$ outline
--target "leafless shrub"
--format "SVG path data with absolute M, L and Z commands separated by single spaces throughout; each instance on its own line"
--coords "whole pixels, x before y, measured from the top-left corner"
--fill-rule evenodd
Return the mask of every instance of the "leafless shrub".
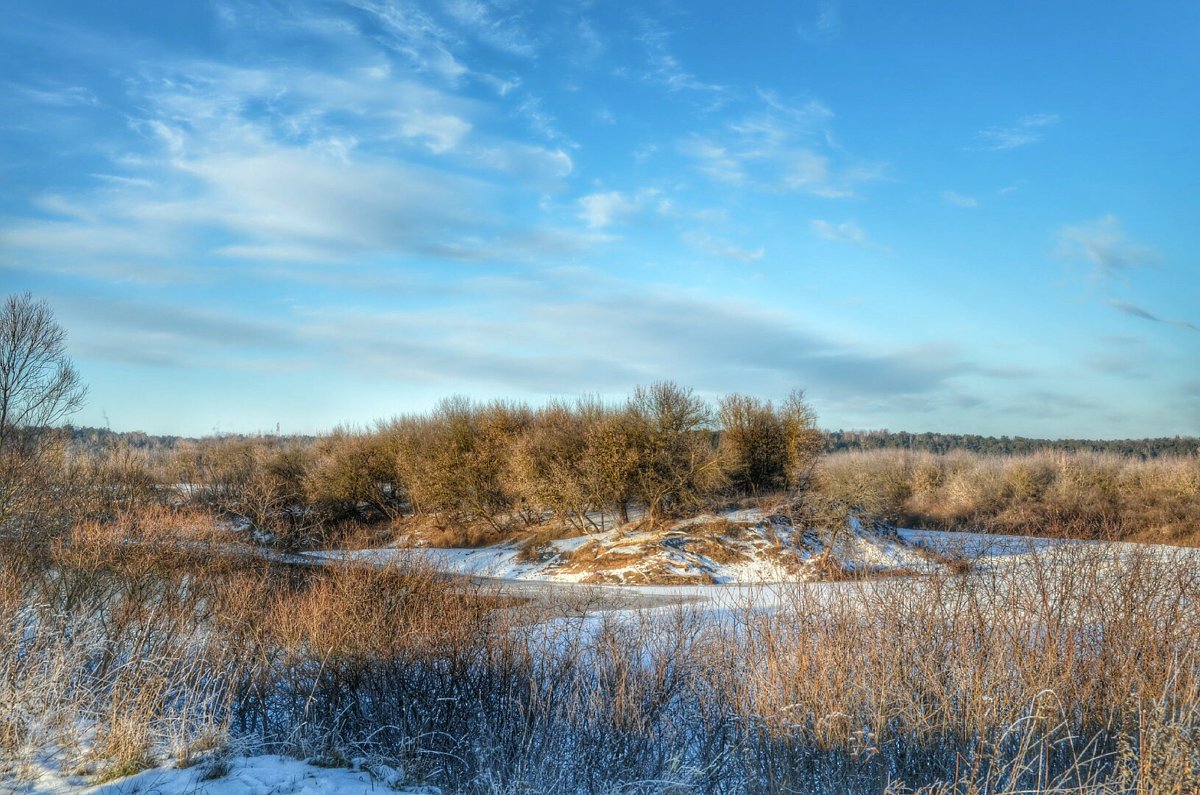
M 303 496 L 308 505 L 320 511 L 324 517 L 340 520 L 347 518 L 369 518 L 371 513 L 386 519 L 394 519 L 400 514 L 402 503 L 400 489 L 396 480 L 396 447 L 393 439 L 385 433 L 359 433 L 340 429 L 318 440 L 309 459 L 305 464 L 302 479 Z
M 941 455 L 889 450 L 831 455 L 819 466 L 816 494 L 860 506 L 865 514 L 924 527 L 1088 539 L 1126 539 L 1185 544 L 1200 543 L 1195 531 L 1200 525 L 1200 458 L 1157 458 L 1143 461 L 1107 455 L 1075 453 L 1041 453 L 1024 456 L 983 456 L 963 452 Z

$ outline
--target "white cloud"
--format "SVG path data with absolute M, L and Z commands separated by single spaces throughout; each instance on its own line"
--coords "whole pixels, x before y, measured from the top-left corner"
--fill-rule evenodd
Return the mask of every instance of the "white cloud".
M 961 194 L 951 190 L 947 190 L 942 193 L 943 200 L 950 204 L 960 207 L 967 208 L 975 208 L 979 206 L 978 200 L 974 197 Z
M 534 145 L 502 142 L 494 145 L 482 146 L 467 152 L 475 162 L 489 169 L 516 176 L 524 176 L 541 187 L 571 175 L 574 169 L 573 159 L 561 149 L 551 149 Z
M 856 162 L 832 142 L 831 124 L 835 114 L 816 99 L 788 104 L 773 93 L 759 91 L 755 109 L 719 129 L 689 136 L 679 142 L 679 152 L 693 160 L 700 171 L 721 182 L 774 191 L 797 191 L 830 198 L 855 196 L 862 185 L 881 179 L 885 172 L 883 164 Z
M 775 92 L 759 90 L 756 97 L 763 104 L 761 109 L 730 124 L 732 130 L 742 136 L 742 142 L 749 153 L 768 157 L 798 140 L 819 141 L 828 139 L 828 127 L 834 118 L 834 112 L 818 100 L 811 99 L 793 104 L 785 102 Z
M 509 54 L 527 58 L 534 56 L 536 51 L 535 45 L 522 25 L 519 15 L 498 15 L 494 4 L 487 3 L 476 0 L 450 0 L 445 6 L 451 17 L 470 31 L 475 38 L 496 49 Z
M 564 141 L 565 137 L 559 130 L 554 115 L 545 110 L 540 97 L 530 95 L 525 98 L 516 109 L 515 114 L 526 122 L 531 130 L 549 141 Z
M 747 249 L 733 245 L 724 240 L 712 236 L 706 232 L 697 229 L 684 233 L 683 238 L 687 244 L 700 251 L 714 257 L 729 259 L 748 264 L 761 259 L 765 253 L 765 248 L 761 246 L 755 249 Z
M 419 70 L 436 76 L 450 84 L 456 84 L 471 71 L 451 53 L 453 36 L 430 17 L 411 5 L 370 0 L 345 0 L 349 4 L 370 14 L 382 24 L 389 35 L 383 40 L 385 45 L 407 58 L 411 64 Z
M 674 203 L 655 188 L 644 188 L 632 193 L 618 191 L 598 192 L 581 197 L 578 201 L 580 209 L 578 216 L 590 228 L 601 228 L 620 223 L 627 223 L 639 214 L 651 211 L 661 216 L 672 216 L 675 212 Z
M 419 109 L 415 109 L 401 115 L 400 130 L 405 137 L 421 139 L 433 154 L 441 154 L 458 148 L 462 140 L 473 126 L 454 114 L 440 113 L 429 113 Z
M 44 194 L 34 199 L 34 206 L 45 212 L 64 217 L 71 218 L 93 224 L 96 220 L 94 212 L 89 208 L 57 194 Z
M 864 245 L 868 243 L 868 239 L 864 230 L 858 225 L 849 221 L 834 223 L 820 219 L 813 219 L 810 225 L 819 236 L 832 241 Z
M 1056 125 L 1061 118 L 1056 114 L 1043 113 L 1027 115 L 1011 125 L 991 127 L 978 132 L 977 137 L 981 139 L 985 148 L 996 150 L 1007 150 L 1022 147 L 1042 140 L 1046 128 Z
M 748 179 L 740 158 L 731 154 L 728 149 L 708 139 L 698 136 L 691 136 L 680 143 L 680 152 L 696 160 L 700 170 L 716 180 L 737 185 L 744 184 Z
M 46 89 L 40 89 L 27 86 L 19 86 L 17 90 L 31 100 L 40 104 L 59 107 L 83 106 L 94 107 L 100 104 L 99 99 L 89 89 L 78 86 L 70 86 Z
M 643 31 L 639 39 L 645 50 L 648 69 L 645 75 L 646 81 L 663 86 L 673 92 L 688 91 L 704 94 L 720 103 L 728 88 L 722 85 L 704 82 L 687 70 L 669 48 L 669 34 L 657 25 L 646 20 L 642 20 Z
M 581 208 L 579 215 L 589 228 L 602 228 L 627 218 L 639 210 L 639 204 L 618 191 L 602 193 L 595 193 L 580 198 L 578 202 Z
M 572 49 L 572 57 L 578 64 L 590 64 L 596 62 L 607 50 L 608 44 L 605 38 L 588 19 L 584 18 L 579 20 L 574 30 L 575 38 L 575 45 Z
M 1058 233 L 1058 253 L 1062 258 L 1070 260 L 1081 260 L 1093 266 L 1097 275 L 1111 278 L 1129 269 L 1156 264 L 1159 260 L 1159 254 L 1154 248 L 1129 241 L 1116 216 L 1109 214 L 1098 219 L 1075 225 L 1062 227 Z
M 125 84 L 133 131 L 91 187 L 66 196 L 44 195 L 41 209 L 60 218 L 9 219 L 0 224 L 0 238 L 13 257 L 2 262 L 36 262 L 48 270 L 166 281 L 192 278 L 197 263 L 217 255 L 244 269 L 260 263 L 346 263 L 362 257 L 418 257 L 457 261 L 524 261 L 583 249 L 600 242 L 597 235 L 552 226 L 521 214 L 543 194 L 559 190 L 575 166 L 568 152 L 516 137 L 503 127 L 478 126 L 506 117 L 492 105 L 391 66 L 374 36 L 360 36 L 356 28 L 321 25 L 309 32 L 336 37 L 351 54 L 321 62 L 286 61 L 252 68 L 204 61 L 168 61 L 144 65 Z M 388 20 L 389 47 L 405 36 L 427 43 L 454 39 L 419 12 L 371 3 L 358 4 Z
M 797 25 L 797 34 L 803 40 L 809 42 L 817 42 L 829 39 L 835 36 L 841 27 L 840 9 L 836 3 L 830 2 L 822 2 L 814 19 Z
M 834 196 L 848 195 L 845 190 L 833 187 L 830 182 L 830 171 L 829 158 L 807 149 L 801 149 L 789 153 L 785 159 L 785 169 L 781 181 L 788 189 L 805 190 L 819 195 Z

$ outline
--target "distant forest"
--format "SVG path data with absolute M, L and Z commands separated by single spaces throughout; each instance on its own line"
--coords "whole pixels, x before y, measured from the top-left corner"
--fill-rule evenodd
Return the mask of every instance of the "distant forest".
M 1200 456 L 1200 437 L 1172 437 L 1145 439 L 1096 440 L 1080 439 L 1044 439 L 1005 436 L 997 437 L 962 434 L 893 432 L 886 430 L 823 431 L 826 452 L 904 449 L 941 454 L 958 450 L 997 455 L 1019 455 L 1045 451 L 1109 453 L 1133 458 L 1150 459 L 1162 456 Z M 149 451 L 174 449 L 178 443 L 193 440 L 189 437 L 147 434 L 140 431 L 118 432 L 102 428 L 81 427 L 68 429 L 76 446 L 91 450 L 100 450 L 119 444 Z M 247 439 L 267 437 L 272 434 L 224 434 L 222 438 Z M 315 440 L 313 436 L 289 436 L 281 438 L 302 442 Z
M 827 452 L 848 451 L 865 451 L 883 449 L 907 449 L 941 454 L 957 450 L 964 450 L 982 454 L 1019 455 L 1043 451 L 1084 452 L 1107 453 L 1135 458 L 1148 459 L 1164 456 L 1200 456 L 1200 437 L 1181 437 L 1109 440 L 1059 439 L 1055 440 L 1005 436 L 997 437 L 960 434 L 892 432 L 887 430 L 857 431 L 823 431 Z

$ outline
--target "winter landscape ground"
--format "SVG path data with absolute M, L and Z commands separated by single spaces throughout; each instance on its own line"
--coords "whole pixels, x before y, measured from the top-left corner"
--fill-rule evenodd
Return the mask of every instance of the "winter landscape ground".
M 790 635 L 791 642 L 821 639 L 832 621 L 857 623 L 894 599 L 913 599 L 926 604 L 919 613 L 928 621 L 948 590 L 957 599 L 982 597 L 1009 606 L 1034 594 L 1056 604 L 1043 604 L 1038 617 L 1056 616 L 1056 626 L 1004 614 L 976 631 L 1011 632 L 1014 628 L 1067 630 L 1061 640 L 1097 642 L 1112 625 L 1111 604 L 1088 604 L 1088 621 L 1081 623 L 1080 605 L 1068 605 L 1098 584 L 1121 593 L 1123 598 L 1179 598 L 1154 586 L 1150 591 L 1130 592 L 1121 578 L 1143 578 L 1153 571 L 1174 580 L 1183 571 L 1191 580 L 1200 556 L 1195 550 L 1154 548 L 1136 545 L 1051 542 L 1030 538 L 902 530 L 885 541 L 972 562 L 973 576 L 989 585 L 983 588 L 956 581 L 906 572 L 909 582 L 857 580 L 828 584 L 740 580 L 737 585 L 628 586 L 611 596 L 594 587 L 573 599 L 551 587 L 541 595 L 558 607 L 519 631 L 546 643 L 543 654 L 558 659 L 553 642 L 575 645 L 623 639 L 643 658 L 625 661 L 624 676 L 637 676 L 638 663 L 661 676 L 665 666 L 695 661 L 664 658 L 664 645 L 648 636 L 665 634 L 669 650 L 687 652 L 706 635 L 734 636 L 740 651 L 754 653 L 764 641 L 775 655 L 780 651 L 770 632 L 798 632 L 796 609 L 822 611 L 821 634 Z M 1176 713 L 1178 692 L 1167 693 L 1148 715 L 1141 715 L 1136 748 L 1082 740 L 1072 729 L 1074 708 L 1064 704 L 1055 687 L 1035 694 L 1029 705 L 1006 704 L 1007 692 L 1033 671 L 1020 667 L 1009 672 L 1013 682 L 977 681 L 986 691 L 975 695 L 997 711 L 1013 710 L 1008 755 L 1001 770 L 958 782 L 962 789 L 932 788 L 928 791 L 1060 791 L 1064 793 L 1105 793 L 1121 791 L 1188 793 L 1195 785 L 1194 737 L 1186 727 L 1195 720 L 1195 693 L 1190 693 L 1192 713 Z M 390 792 L 420 794 L 444 789 L 412 781 L 413 772 L 429 768 L 415 759 L 380 758 L 367 741 L 360 757 L 246 755 L 231 748 L 200 748 L 194 759 L 167 761 L 106 783 L 95 784 L 95 772 L 64 770 L 67 758 L 87 752 L 49 744 L 6 775 L 5 790 L 15 793 L 304 794 Z M 724 783 L 709 770 L 678 762 L 649 779 L 576 785 L 567 791 L 683 791 L 716 789 L 779 791 L 866 791 L 886 780 L 890 791 L 907 791 L 894 770 L 861 775 L 882 752 L 870 720 L 856 729 L 855 714 L 832 711 L 821 734 L 850 741 L 850 758 L 833 766 L 817 757 L 806 778 L 782 771 L 783 779 L 733 777 Z M 512 580 L 492 582 L 488 591 L 529 597 L 530 591 L 508 585 L 529 579 L 544 586 L 554 578 L 534 564 L 512 564 L 503 550 L 479 550 L 476 554 L 496 560 L 496 566 L 481 566 L 469 550 L 446 550 L 426 559 L 444 573 L 504 575 Z M 517 784 L 488 781 L 493 791 L 551 791 L 573 776 L 553 767 L 590 760 L 585 746 L 545 767 L 537 778 Z M 1188 595 L 1164 620 L 1184 622 L 1184 626 L 1159 628 L 1184 640 L 1195 637 L 1195 580 Z M 865 683 L 849 668 L 822 672 L 820 685 Z M 394 553 L 370 550 L 353 555 L 322 554 L 324 560 L 351 557 L 385 567 Z M 891 661 L 902 665 L 922 662 L 923 654 L 907 652 Z M 637 696 L 651 694 L 665 683 L 653 680 L 634 689 Z M 1184 670 L 1166 671 L 1172 690 L 1181 686 Z M 862 630 L 859 641 L 869 644 L 883 627 Z M 1085 682 L 1063 680 L 1060 672 L 1045 682 L 1080 687 Z M 1026 639 L 1033 654 L 1050 639 Z M 1100 784 L 1104 771 L 1117 774 L 1119 783 Z M 810 696 L 817 682 L 791 684 Z M 859 701 L 844 694 L 822 693 L 824 699 Z M 1042 659 L 1032 669 L 1043 676 L 1049 663 Z M 917 617 L 896 613 L 893 605 L 888 621 Z M 977 639 L 975 651 L 995 647 Z M 966 661 L 947 659 L 942 663 L 959 667 Z M 775 709 L 797 709 L 802 703 L 779 705 Z M 877 648 L 863 648 L 864 657 L 874 656 Z M 937 768 L 938 761 L 930 758 L 922 764 Z M 928 640 L 930 626 L 917 630 Z M 485 771 L 485 779 L 503 772 Z M 572 584 L 557 588 L 588 588 Z

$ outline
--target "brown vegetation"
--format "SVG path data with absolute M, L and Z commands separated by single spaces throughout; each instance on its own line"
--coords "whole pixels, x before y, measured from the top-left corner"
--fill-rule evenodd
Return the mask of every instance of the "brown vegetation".
M 633 508 L 653 523 L 740 498 L 767 495 L 786 504 L 804 490 L 821 447 L 814 416 L 797 391 L 780 407 L 738 395 L 723 398 L 720 415 L 691 391 L 668 382 L 638 389 L 622 404 L 607 405 L 591 398 L 534 408 L 511 402 L 474 403 L 461 396 L 445 400 L 430 414 L 398 417 L 369 430 L 340 429 L 310 442 L 269 437 L 192 439 L 151 455 L 124 450 L 71 452 L 76 468 L 55 470 L 58 483 L 93 481 L 103 472 L 106 479 L 89 491 L 91 500 L 131 506 L 150 501 L 176 501 L 244 522 L 262 538 L 288 549 L 325 546 L 350 534 L 350 525 L 387 525 L 377 536 L 409 536 L 437 546 L 478 546 L 537 532 L 590 532 L 628 523 Z M 85 511 L 113 510 L 96 505 Z
M 830 455 L 821 462 L 816 478 L 816 492 L 868 515 L 917 527 L 1091 539 L 1130 540 L 1189 545 L 1200 544 L 1200 458 L 1166 458 L 1144 460 L 1097 454 L 1047 452 L 1024 456 L 986 456 L 961 452 L 939 455 L 891 450 Z
M 796 585 L 773 611 L 755 605 L 752 594 L 718 620 L 692 608 L 583 622 L 524 620 L 512 602 L 450 582 L 413 561 L 390 567 L 297 567 L 232 553 L 226 537 L 193 515 L 165 512 L 90 524 L 49 546 L 5 543 L 0 568 L 0 775 L 52 742 L 65 768 L 105 780 L 160 763 L 203 764 L 230 742 L 329 760 L 367 757 L 405 768 L 410 779 L 464 792 L 637 789 L 646 780 L 687 792 L 958 792 L 1187 793 L 1200 784 L 1200 665 L 1198 657 L 1200 578 L 1184 561 L 1137 550 L 1117 558 L 1100 547 L 1077 546 L 1031 556 L 1018 566 L 955 577 L 851 582 L 834 589 Z

